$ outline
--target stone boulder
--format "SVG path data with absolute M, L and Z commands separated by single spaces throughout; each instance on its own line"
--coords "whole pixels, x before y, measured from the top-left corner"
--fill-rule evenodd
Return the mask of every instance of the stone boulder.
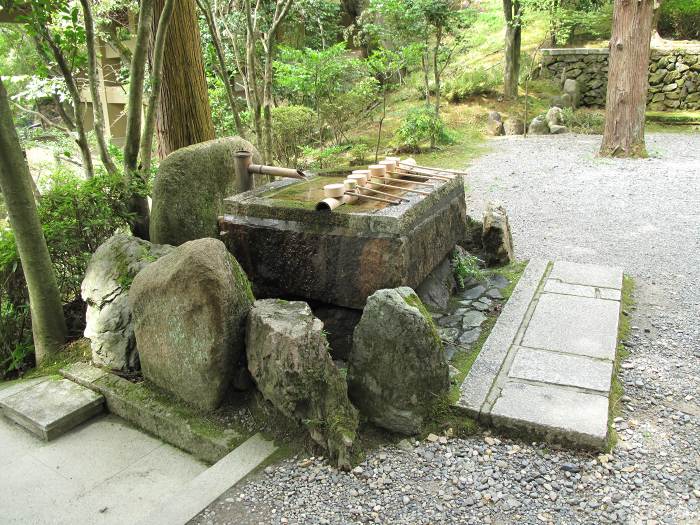
M 505 209 L 502 204 L 492 201 L 487 204 L 484 214 L 483 221 L 482 241 L 483 255 L 486 264 L 490 266 L 503 265 L 515 261 L 512 238 L 507 214 Z
M 87 305 L 85 335 L 91 341 L 92 359 L 95 364 L 124 372 L 131 372 L 139 369 L 139 359 L 132 320 L 132 311 L 128 301 L 128 292 L 134 278 L 144 268 L 155 260 L 172 250 L 172 246 L 156 245 L 129 235 L 116 234 L 100 246 L 91 257 L 81 288 L 81 295 Z
M 231 381 L 236 365 L 244 349 L 244 332 L 247 315 L 254 300 L 249 282 L 239 265 L 220 240 L 213 239 L 201 239 L 185 243 L 142 270 L 134 280 L 129 293 L 129 301 L 133 310 L 135 332 L 144 377 L 194 406 L 206 410 L 213 410 L 221 403 Z
M 525 124 L 523 120 L 518 118 L 508 118 L 504 124 L 504 130 L 506 135 L 523 135 L 525 130 Z
M 496 136 L 500 136 L 505 134 L 504 127 L 500 113 L 495 111 L 491 111 L 488 115 L 486 128 L 489 135 Z
M 528 128 L 528 133 L 532 135 L 540 135 L 549 134 L 549 127 L 546 119 L 541 116 L 536 116 L 531 122 Z
M 567 94 L 571 101 L 571 106 L 574 110 L 579 107 L 581 100 L 581 88 L 578 81 L 572 78 L 568 78 L 564 81 L 562 90 L 565 97 Z
M 418 297 L 410 287 L 379 290 L 368 298 L 361 320 L 355 330 L 353 351 L 349 359 L 348 384 L 351 400 L 370 420 L 379 426 L 400 434 L 411 435 L 420 432 L 432 406 L 449 389 L 449 371 L 443 346 L 433 321 Z
M 564 120 L 563 116 L 563 112 L 561 108 L 554 106 L 547 111 L 546 116 L 546 120 L 550 126 L 555 125 L 563 125 Z
M 349 450 L 355 439 L 358 422 L 358 413 L 348 399 L 346 382 L 332 361 L 321 321 L 314 316 L 309 306 L 304 302 L 290 302 L 277 299 L 256 300 L 249 316 L 247 326 L 247 350 L 248 368 L 259 390 L 266 399 L 287 417 L 303 422 L 308 429 L 313 440 L 323 447 L 342 469 L 350 467 Z
M 151 214 L 150 231 L 150 239 L 155 243 L 178 245 L 188 241 L 205 237 L 218 238 L 217 218 L 223 213 L 223 199 L 236 193 L 234 163 L 236 151 L 245 150 L 253 153 L 252 163 L 261 163 L 261 156 L 253 145 L 240 137 L 226 137 L 189 146 L 173 152 L 161 162 L 155 179 L 152 193 L 153 203 Z
M 453 272 L 452 263 L 452 254 L 450 254 L 436 267 L 418 287 L 416 292 L 423 303 L 438 310 L 444 310 L 447 308 L 451 294 L 457 287 Z

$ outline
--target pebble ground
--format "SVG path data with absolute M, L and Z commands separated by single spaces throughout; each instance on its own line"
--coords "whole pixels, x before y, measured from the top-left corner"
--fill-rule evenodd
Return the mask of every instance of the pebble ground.
M 480 216 L 487 200 L 501 200 L 508 210 L 518 258 L 539 257 L 622 266 L 635 280 L 637 309 L 630 312 L 633 330 L 627 343 L 630 355 L 620 370 L 625 392 L 616 425 L 620 442 L 611 454 L 584 453 L 493 435 L 486 430 L 469 438 L 416 442 L 405 441 L 375 451 L 352 473 L 335 472 L 322 458 L 294 458 L 269 467 L 223 495 L 191 522 L 199 524 L 501 524 L 566 524 L 570 523 L 695 524 L 700 522 L 700 134 L 655 134 L 648 137 L 649 160 L 608 160 L 595 157 L 601 137 L 568 135 L 494 139 L 490 153 L 476 160 L 469 170 L 469 209 L 472 216 Z

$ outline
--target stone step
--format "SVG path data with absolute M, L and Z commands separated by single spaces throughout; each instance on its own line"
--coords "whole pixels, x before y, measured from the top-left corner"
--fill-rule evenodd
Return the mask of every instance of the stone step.
M 462 385 L 458 406 L 483 423 L 507 430 L 538 436 L 548 440 L 589 448 L 603 448 L 607 441 L 608 406 L 617 340 L 623 278 L 622 269 L 557 261 L 531 260 Z
M 56 438 L 103 411 L 105 398 L 91 390 L 66 379 L 47 378 L 43 380 L 27 382 L 19 382 L 14 386 L 0 392 L 0 414 L 22 426 L 45 441 L 49 441 Z

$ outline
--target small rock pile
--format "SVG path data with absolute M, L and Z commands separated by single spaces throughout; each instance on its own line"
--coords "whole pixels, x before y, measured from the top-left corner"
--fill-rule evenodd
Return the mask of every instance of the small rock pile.
M 528 133 L 533 135 L 556 134 L 566 133 L 568 130 L 563 124 L 563 113 L 561 108 L 554 106 L 549 109 L 546 115 L 539 115 L 532 120 L 528 128 Z

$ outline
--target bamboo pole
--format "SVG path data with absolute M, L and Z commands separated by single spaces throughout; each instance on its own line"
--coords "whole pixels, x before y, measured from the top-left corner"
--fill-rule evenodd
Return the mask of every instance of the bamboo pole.
M 374 178 L 373 181 L 369 183 L 374 185 L 386 188 L 395 189 L 401 191 L 410 193 L 414 193 L 422 195 L 430 195 L 430 192 L 419 190 L 412 189 L 404 187 L 374 182 Z M 394 178 L 390 180 L 395 180 Z
M 387 181 L 398 182 L 408 184 L 414 184 L 420 186 L 424 186 L 428 187 L 433 188 L 438 184 L 436 183 L 412 181 L 411 181 L 398 178 L 378 177 L 379 179 Z
M 454 179 L 456 175 L 444 174 L 435 173 L 428 170 L 423 170 L 415 167 L 411 168 L 405 167 L 400 168 L 404 174 L 414 175 L 415 174 L 419 174 L 433 178 L 442 180 L 449 181 Z
M 421 175 L 414 173 L 405 173 L 402 175 L 417 178 L 421 180 L 428 180 L 426 181 L 434 180 L 438 180 L 443 182 L 447 182 L 453 179 L 451 178 L 446 178 L 435 176 L 431 176 Z
M 371 200 L 387 203 L 394 205 L 397 205 L 401 203 L 401 201 L 395 201 L 378 197 L 371 196 L 354 192 L 346 192 L 345 194 L 350 196 L 359 197 L 360 199 L 365 198 Z
M 390 197 L 397 199 L 401 201 L 409 202 L 410 200 L 403 197 L 402 197 L 378 190 L 373 189 L 366 186 L 365 186 L 360 189 L 367 191 L 370 191 L 378 194 Z
M 409 164 L 403 162 L 399 162 L 398 165 L 403 169 L 418 169 L 427 171 L 431 171 L 439 173 L 445 173 L 455 175 L 467 175 L 467 173 L 463 171 L 456 170 L 445 168 L 437 168 L 417 165 Z

